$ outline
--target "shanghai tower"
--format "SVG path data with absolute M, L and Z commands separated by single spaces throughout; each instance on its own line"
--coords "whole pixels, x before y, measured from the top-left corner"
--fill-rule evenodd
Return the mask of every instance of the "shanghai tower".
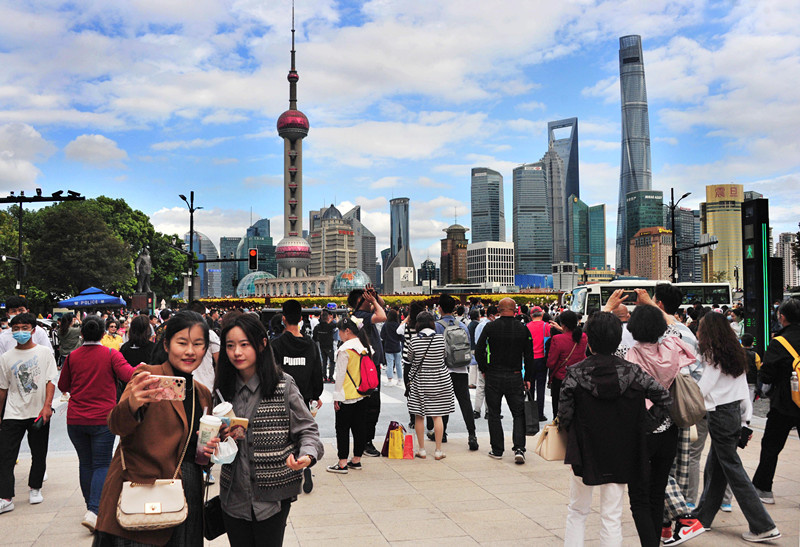
M 620 37 L 619 61 L 621 98 L 621 121 L 622 128 L 620 180 L 617 225 L 616 250 L 616 270 L 629 270 L 629 241 L 627 241 L 626 210 L 626 196 L 629 192 L 651 189 L 652 181 L 648 109 L 641 41 L 639 34 Z

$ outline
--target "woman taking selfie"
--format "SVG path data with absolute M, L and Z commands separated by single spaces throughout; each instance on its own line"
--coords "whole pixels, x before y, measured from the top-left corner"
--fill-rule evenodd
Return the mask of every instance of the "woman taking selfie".
M 277 368 L 268 344 L 268 332 L 254 314 L 242 314 L 227 324 L 221 335 L 222 350 L 219 356 L 216 386 L 226 401 L 232 403 L 235 416 L 249 420 L 245 438 L 237 440 L 238 451 L 234 462 L 222 466 L 220 497 L 229 544 L 237 546 L 281 545 L 291 504 L 300 492 L 304 469 L 314 465 L 324 453 L 317 425 L 292 377 Z
M 205 387 L 192 381 L 192 371 L 199 366 L 207 349 L 209 337 L 207 324 L 200 314 L 182 310 L 166 323 L 162 344 L 168 359 L 161 365 L 138 365 L 121 398 L 108 417 L 109 430 L 120 437 L 119 447 L 110 465 L 100 501 L 94 545 L 127 547 L 140 545 L 203 546 L 202 523 L 202 467 L 195 462 L 200 419 L 205 409 L 211 409 L 211 395 Z M 122 527 L 117 518 L 117 507 L 125 480 L 140 485 L 148 485 L 159 479 L 170 479 L 176 475 L 181 478 L 188 514 L 183 522 L 170 528 L 133 531 Z M 151 375 L 177 377 L 176 383 L 185 385 L 185 401 L 174 397 L 182 390 L 159 387 L 159 380 Z M 216 436 L 198 450 L 207 457 L 212 454 L 218 442 Z

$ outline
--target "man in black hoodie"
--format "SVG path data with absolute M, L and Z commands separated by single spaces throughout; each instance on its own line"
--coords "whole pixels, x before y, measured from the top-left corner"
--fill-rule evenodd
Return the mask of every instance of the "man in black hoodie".
M 323 388 L 321 363 L 317 346 L 310 337 L 304 335 L 300 332 L 301 312 L 301 304 L 296 300 L 288 300 L 283 304 L 282 308 L 285 331 L 271 343 L 274 356 L 276 361 L 283 371 L 293 377 L 306 404 L 310 405 L 311 401 L 317 401 L 318 408 L 322 403 L 320 398 Z
M 335 367 L 334 332 L 337 327 L 330 314 L 327 310 L 322 310 L 320 317 L 320 321 L 314 329 L 312 338 L 319 346 L 320 352 L 322 356 L 322 362 L 323 382 L 334 383 L 333 375 Z M 327 363 L 327 372 L 324 368 Z

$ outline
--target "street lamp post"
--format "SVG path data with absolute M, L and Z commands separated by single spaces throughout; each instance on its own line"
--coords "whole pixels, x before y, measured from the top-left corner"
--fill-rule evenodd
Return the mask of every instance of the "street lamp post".
M 674 196 L 674 188 L 671 188 L 671 203 L 670 208 L 672 233 L 671 258 L 671 279 L 672 283 L 677 283 L 677 262 L 676 239 L 676 234 L 677 232 L 675 224 L 675 210 L 680 202 L 692 193 L 688 192 L 682 195 L 676 203 Z
M 193 243 L 194 239 L 193 218 L 194 212 L 203 208 L 194 206 L 194 192 L 190 191 L 190 197 L 187 201 L 186 195 L 180 194 L 179 197 L 187 204 L 190 214 L 190 229 L 189 233 L 190 237 L 189 246 L 189 269 L 188 292 L 188 302 L 192 302 L 194 299 L 193 281 L 194 275 L 194 254 Z

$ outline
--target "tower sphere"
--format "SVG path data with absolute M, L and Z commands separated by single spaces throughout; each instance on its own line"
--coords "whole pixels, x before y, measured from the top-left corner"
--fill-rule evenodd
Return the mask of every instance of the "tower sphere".
M 298 271 L 302 270 L 306 272 L 311 259 L 311 248 L 307 241 L 301 237 L 295 236 L 290 236 L 282 239 L 276 247 L 276 256 L 280 271 L 289 271 L 293 268 Z M 279 277 L 286 277 L 286 275 L 281 276 L 279 271 Z
M 290 109 L 281 114 L 277 122 L 277 127 L 278 133 L 281 138 L 287 138 L 293 141 L 299 138 L 301 139 L 307 136 L 309 129 L 309 123 L 307 117 L 301 111 Z

